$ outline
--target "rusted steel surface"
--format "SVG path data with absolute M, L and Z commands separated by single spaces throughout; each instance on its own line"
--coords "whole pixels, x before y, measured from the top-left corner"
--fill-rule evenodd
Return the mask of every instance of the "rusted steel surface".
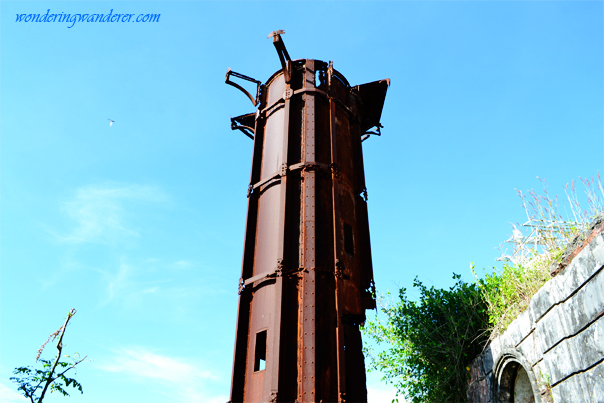
M 270 33 L 282 67 L 265 83 L 228 70 L 226 82 L 244 92 L 256 107 L 256 112 L 230 119 L 232 128 L 240 130 L 254 141 L 246 223 L 230 402 L 367 402 L 364 360 L 359 326 L 365 319 L 365 310 L 375 307 L 366 197 L 361 140 L 380 133 L 380 117 L 389 79 L 353 87 L 329 63 L 308 59 L 291 60 L 280 35 L 282 31 Z M 257 85 L 256 97 L 231 79 L 249 80 Z

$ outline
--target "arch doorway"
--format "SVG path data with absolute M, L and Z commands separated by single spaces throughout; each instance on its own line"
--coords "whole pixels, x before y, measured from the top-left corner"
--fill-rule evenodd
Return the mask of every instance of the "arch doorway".
M 522 365 L 519 365 L 516 375 L 514 383 L 513 400 L 514 403 L 535 403 L 535 399 L 534 395 L 528 374 Z
M 529 372 L 521 362 L 522 358 L 511 355 L 506 355 L 501 359 L 497 369 L 497 380 L 496 395 L 499 403 L 540 403 L 539 394 L 535 394 L 536 386 L 535 378 L 529 366 Z

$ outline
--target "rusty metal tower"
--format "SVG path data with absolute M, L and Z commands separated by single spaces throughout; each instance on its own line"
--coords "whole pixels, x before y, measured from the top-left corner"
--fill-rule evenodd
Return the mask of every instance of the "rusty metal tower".
M 345 77 L 334 69 L 332 63 L 308 59 L 291 60 L 281 37 L 282 31 L 270 33 L 282 67 L 264 83 L 233 71 L 227 70 L 226 82 L 244 92 L 256 107 L 257 111 L 231 119 L 231 128 L 240 130 L 254 141 L 238 311 L 230 401 L 234 403 L 277 402 L 367 402 L 364 360 L 359 326 L 365 319 L 365 310 L 375 308 L 373 277 L 361 141 L 380 133 L 380 119 L 389 79 L 351 87 Z M 249 92 L 233 78 L 253 83 L 256 89 Z

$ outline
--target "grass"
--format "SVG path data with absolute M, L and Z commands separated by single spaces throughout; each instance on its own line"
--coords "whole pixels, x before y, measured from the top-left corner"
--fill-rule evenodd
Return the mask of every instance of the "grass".
M 571 213 L 562 214 L 558 198 L 549 196 L 546 182 L 539 178 L 543 185 L 542 195 L 533 190 L 524 193 L 517 190 L 528 219 L 523 225 L 513 225 L 513 234 L 507 242 L 513 247 L 509 255 L 504 251 L 500 260 L 504 261 L 503 268 L 499 270 L 495 268 L 481 279 L 477 277 L 473 264 L 471 268 L 488 307 L 490 340 L 501 334 L 518 315 L 525 310 L 534 294 L 550 279 L 552 270 L 558 266 L 568 246 L 574 244 L 589 231 L 591 221 L 603 216 L 604 210 L 604 189 L 599 173 L 590 180 L 579 178 L 585 187 L 585 195 L 587 199 L 587 209 L 583 210 L 577 194 L 575 180 L 565 187 L 565 193 Z

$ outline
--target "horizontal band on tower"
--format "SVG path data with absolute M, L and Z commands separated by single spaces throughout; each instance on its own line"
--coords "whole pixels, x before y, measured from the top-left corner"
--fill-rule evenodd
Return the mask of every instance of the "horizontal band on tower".
M 286 99 L 290 99 L 292 96 L 297 95 L 308 93 L 314 95 L 319 95 L 323 97 L 328 100 L 332 100 L 339 106 L 345 110 L 350 116 L 354 116 L 353 112 L 352 112 L 348 106 L 338 99 L 330 95 L 329 93 L 316 88 L 302 88 L 294 91 L 288 90 L 285 91 L 282 97 L 277 100 L 272 104 L 268 106 L 263 109 L 257 114 L 257 118 L 266 114 L 273 111 L 273 109 L 277 107 L 277 105 L 284 103 Z
M 265 179 L 254 184 L 250 184 L 248 187 L 248 197 L 252 194 L 254 190 L 272 181 L 280 180 L 280 178 L 287 175 L 287 172 L 293 172 L 299 170 L 323 170 L 329 172 L 333 171 L 337 172 L 337 166 L 334 170 L 329 164 L 321 163 L 314 161 L 307 161 L 287 166 L 286 164 L 282 164 L 281 170 L 268 177 Z

